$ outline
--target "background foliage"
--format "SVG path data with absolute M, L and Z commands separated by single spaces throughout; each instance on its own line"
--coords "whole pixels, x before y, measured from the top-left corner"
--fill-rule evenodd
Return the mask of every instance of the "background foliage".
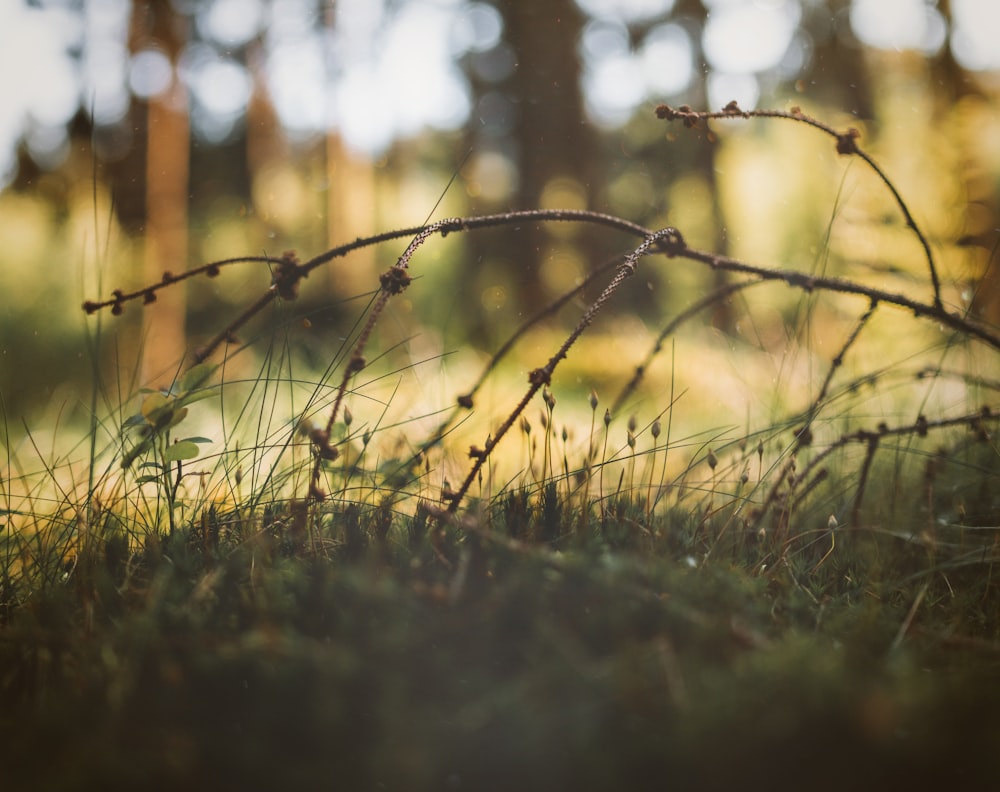
M 950 5 L 901 4 L 890 26 L 868 2 L 781 2 L 754 16 L 749 4 L 664 2 L 429 3 L 236 3 L 219 0 L 184 5 L 140 2 L 10 8 L 8 31 L 48 31 L 38 57 L 77 64 L 79 101 L 64 125 L 50 105 L 12 92 L 11 118 L 23 119 L 16 160 L 0 199 L 0 272 L 4 294 L 1 386 L 8 417 L 77 409 L 62 389 L 89 377 L 78 304 L 204 261 L 248 253 L 315 252 L 364 234 L 436 217 L 519 208 L 587 208 L 614 213 L 650 227 L 677 225 L 690 243 L 758 261 L 802 263 L 821 250 L 831 271 L 847 261 L 878 275 L 921 266 L 884 194 L 867 188 L 866 176 L 830 157 L 823 141 L 767 124 L 680 134 L 655 122 L 650 109 L 659 99 L 711 107 L 735 98 L 744 106 L 800 106 L 834 124 L 859 126 L 866 145 L 897 182 L 938 249 L 955 301 L 991 318 L 998 313 L 993 263 L 1000 167 L 996 75 L 969 35 L 970 19 L 988 30 L 993 16 Z M 412 313 L 450 316 L 443 347 L 492 341 L 617 250 L 612 240 L 592 230 L 541 228 L 471 235 L 436 252 Z M 250 278 L 181 297 L 141 325 L 137 312 L 118 323 L 114 368 L 131 365 L 139 379 L 164 385 L 183 349 L 215 329 L 220 310 L 243 304 L 260 286 Z M 357 254 L 313 284 L 302 298 L 323 309 L 318 326 L 337 322 L 337 299 L 355 297 L 396 253 L 387 249 Z M 684 305 L 709 284 L 703 274 L 652 272 L 626 303 L 636 328 Z M 781 302 L 759 299 L 753 324 L 740 301 L 714 311 L 712 326 L 757 348 L 773 349 L 784 333 Z M 309 62 L 319 69 L 329 114 L 318 112 Z M 137 369 L 139 333 L 153 340 L 144 372 Z M 415 48 L 404 71 L 392 71 L 402 43 Z M 296 80 L 282 82 L 291 54 L 298 53 Z M 374 80 L 354 103 L 359 74 Z M 420 42 L 406 33 L 443 30 Z

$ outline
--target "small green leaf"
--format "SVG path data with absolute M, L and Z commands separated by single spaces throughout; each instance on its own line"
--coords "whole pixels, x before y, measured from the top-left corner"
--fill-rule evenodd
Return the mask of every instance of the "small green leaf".
M 152 449 L 152 441 L 148 437 L 123 455 L 122 463 L 121 464 L 123 469 L 129 468 L 136 459 Z
M 130 428 L 146 424 L 146 419 L 141 413 L 137 413 L 125 420 L 123 424 L 123 428 Z
M 191 437 L 183 438 L 178 442 L 189 442 L 201 444 L 208 444 L 214 442 L 212 439 L 200 436 L 193 436 Z
M 164 414 L 170 412 L 173 401 L 158 391 L 155 391 L 146 396 L 141 405 L 141 412 L 143 416 L 150 425 L 155 425 L 160 422 Z
M 221 391 L 220 387 L 216 386 L 204 388 L 197 391 L 183 394 L 177 398 L 177 404 L 188 404 L 217 396 Z
M 166 428 L 169 429 L 177 425 L 185 418 L 188 413 L 186 406 L 172 411 L 170 418 Z
M 180 441 L 169 446 L 163 455 L 164 462 L 171 462 L 196 458 L 199 453 L 199 449 L 196 443 L 189 441 Z
M 181 379 L 180 384 L 180 391 L 184 393 L 189 393 L 204 384 L 215 371 L 216 366 L 205 363 L 201 363 L 194 366 L 185 373 Z
M 156 475 L 146 475 L 140 477 L 136 480 L 138 484 L 153 483 L 160 483 L 160 477 Z

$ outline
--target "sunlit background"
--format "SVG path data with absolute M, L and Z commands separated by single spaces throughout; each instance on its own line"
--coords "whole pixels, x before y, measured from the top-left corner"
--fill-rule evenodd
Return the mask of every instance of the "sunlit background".
M 179 0 L 171 5 L 183 24 L 184 41 L 174 63 L 158 41 L 129 40 L 134 4 L 124 0 L 57 2 L 4 0 L 0 8 L 0 178 L 6 187 L 17 177 L 20 146 L 42 170 L 59 167 L 69 154 L 71 121 L 81 112 L 95 127 L 101 158 L 120 158 L 133 143 L 127 117 L 132 102 L 162 96 L 176 75 L 189 91 L 192 130 L 197 140 L 212 146 L 242 133 L 254 91 L 268 95 L 286 136 L 299 143 L 335 131 L 354 151 L 382 155 L 394 142 L 431 130 L 457 130 L 476 118 L 497 98 L 469 83 L 501 84 L 518 64 L 518 54 L 506 38 L 502 4 L 456 0 L 339 0 L 327 3 L 307 0 Z M 989 0 L 953 0 L 949 19 L 928 0 L 857 0 L 839 3 L 820 0 L 704 0 L 703 5 L 665 0 L 576 0 L 582 15 L 578 45 L 581 85 L 588 119 L 611 129 L 626 122 L 645 103 L 684 95 L 697 79 L 707 79 L 710 107 L 735 98 L 745 107 L 755 107 L 761 96 L 809 71 L 816 47 L 830 44 L 816 37 L 837 37 L 844 46 L 918 52 L 932 60 L 950 53 L 959 67 L 975 73 L 1000 69 L 1000 5 Z M 546 3 L 533 3 L 537 14 L 547 14 Z
M 894 206 L 867 174 L 837 158 L 826 139 L 761 122 L 688 131 L 656 122 L 651 110 L 658 101 L 718 109 L 734 98 L 742 108 L 799 106 L 839 127 L 854 126 L 906 195 L 940 256 L 948 301 L 998 321 L 1000 300 L 994 271 L 1000 177 L 1000 3 L 982 0 L 539 0 L 523 3 L 451 0 L 59 0 L 0 0 L 0 381 L 7 420 L 64 408 L 91 373 L 81 303 L 208 260 L 295 248 L 303 258 L 355 237 L 448 215 L 543 206 L 605 210 L 652 227 L 675 223 L 691 243 L 776 266 L 853 266 L 852 277 L 878 279 L 900 270 L 922 279 L 925 267 Z M 494 348 L 527 313 L 576 284 L 592 267 L 622 250 L 622 240 L 586 229 L 533 229 L 518 235 L 487 234 L 439 243 L 424 258 L 421 281 L 398 306 L 412 320 L 447 317 L 436 326 L 400 331 L 426 357 L 473 345 Z M 156 340 L 121 391 L 169 380 L 181 355 L 267 286 L 267 274 L 244 269 L 237 279 L 189 289 L 145 312 L 135 306 L 113 326 L 123 331 L 102 366 L 138 361 L 140 336 Z M 652 339 L 661 323 L 713 285 L 706 272 L 653 271 L 614 309 L 603 371 L 576 376 L 583 390 L 626 372 L 640 350 L 614 348 L 614 338 Z M 398 248 L 357 253 L 350 264 L 311 278 L 301 300 L 317 328 L 339 328 L 342 302 L 372 289 L 378 267 L 400 253 Z M 708 331 L 771 356 L 786 338 L 782 299 L 763 296 L 753 305 L 738 302 L 715 312 Z M 740 367 L 730 343 L 714 370 Z

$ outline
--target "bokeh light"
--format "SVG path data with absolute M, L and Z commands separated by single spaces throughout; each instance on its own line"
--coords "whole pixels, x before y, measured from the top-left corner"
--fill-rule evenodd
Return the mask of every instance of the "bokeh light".
M 951 48 L 956 61 L 964 68 L 975 71 L 993 71 L 1000 70 L 1000 2 L 990 2 L 986 0 L 952 0 L 952 9 L 954 24 L 951 39 Z
M 511 112 L 504 95 L 478 89 L 475 106 L 468 78 L 499 85 L 513 72 L 517 57 L 504 38 L 503 15 L 491 2 L 455 0 L 341 0 L 323 7 L 309 0 L 215 0 L 177 5 L 178 12 L 189 15 L 194 33 L 175 67 L 154 42 L 128 41 L 132 4 L 126 0 L 93 0 L 78 4 L 0 0 L 0 188 L 15 178 L 19 143 L 42 167 L 56 167 L 65 153 L 68 123 L 79 110 L 93 117 L 97 141 L 117 141 L 103 149 L 117 152 L 130 141 L 122 123 L 133 97 L 148 100 L 164 94 L 176 73 L 188 91 L 194 134 L 201 140 L 220 143 L 239 131 L 253 92 L 265 92 L 290 140 L 304 140 L 336 130 L 349 148 L 377 157 L 396 141 L 429 130 L 455 130 L 474 116 L 496 133 Z M 627 122 L 644 103 L 676 99 L 688 92 L 703 68 L 711 104 L 735 98 L 749 108 L 765 88 L 798 77 L 812 57 L 812 41 L 802 22 L 805 12 L 815 14 L 819 0 L 704 0 L 704 24 L 678 14 L 675 0 L 575 0 L 585 20 L 579 46 L 583 98 L 589 118 L 610 128 Z M 934 3 L 923 0 L 852 0 L 845 12 L 856 40 L 869 47 L 935 54 L 948 45 L 958 65 L 971 71 L 1000 70 L 1000 4 L 983 0 L 952 0 L 950 21 Z M 30 64 L 32 80 L 22 79 L 26 64 Z
M 924 0 L 853 0 L 850 16 L 852 28 L 860 40 L 871 47 L 893 50 L 918 50 L 928 54 L 935 54 L 946 41 L 946 25 L 939 11 Z M 979 5 L 990 5 L 980 0 Z
M 778 65 L 792 41 L 801 16 L 800 4 L 789 0 L 768 3 L 746 2 L 721 4 L 708 15 L 703 34 L 703 46 L 707 60 L 714 69 L 733 74 L 764 71 Z

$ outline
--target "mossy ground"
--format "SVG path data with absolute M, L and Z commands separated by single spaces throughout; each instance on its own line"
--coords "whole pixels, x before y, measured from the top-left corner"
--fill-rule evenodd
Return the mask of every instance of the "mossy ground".
M 305 532 L 278 510 L 255 521 L 220 514 L 128 553 L 115 541 L 94 542 L 60 580 L 19 604 L 7 597 L 0 632 L 0 750 L 6 789 L 595 789 L 988 789 L 1000 781 L 1000 591 L 991 541 L 957 550 L 868 530 L 839 528 L 833 553 L 781 552 L 767 533 L 748 535 L 678 510 L 643 518 L 644 508 L 580 512 L 511 496 L 475 518 L 437 525 L 424 511 L 387 520 L 384 512 L 313 506 Z

